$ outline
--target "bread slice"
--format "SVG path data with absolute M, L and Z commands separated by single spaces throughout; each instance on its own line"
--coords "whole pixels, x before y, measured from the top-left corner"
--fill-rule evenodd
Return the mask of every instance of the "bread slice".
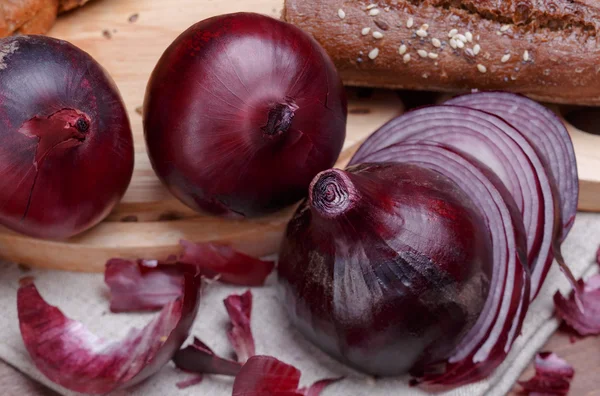
M 347 85 L 456 92 L 473 89 L 504 90 L 526 94 L 536 99 L 549 102 L 596 105 L 600 103 L 600 2 L 585 0 L 545 0 L 534 1 L 512 0 L 409 0 L 381 1 L 285 0 L 283 18 L 313 35 L 329 53 Z

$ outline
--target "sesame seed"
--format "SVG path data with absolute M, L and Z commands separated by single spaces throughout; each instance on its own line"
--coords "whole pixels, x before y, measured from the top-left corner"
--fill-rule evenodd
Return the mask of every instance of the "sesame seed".
M 428 54 L 427 51 L 423 50 L 424 49 L 419 49 L 417 52 L 420 57 L 425 58 L 429 55 Z
M 416 31 L 416 33 L 419 37 L 423 38 L 427 37 L 428 33 L 424 30 L 420 29 Z
M 454 38 L 463 42 L 464 43 L 468 42 L 467 41 L 466 37 L 465 36 L 461 34 L 456 34 Z
M 384 35 L 382 33 L 378 31 L 374 31 L 372 34 L 372 35 L 375 39 L 379 39 L 383 38 Z
M 464 48 L 465 45 L 463 41 L 457 40 L 456 41 L 456 46 L 461 49 Z
M 453 38 L 457 33 L 458 35 L 458 30 L 456 29 L 451 29 L 448 34 L 449 39 L 450 38 Z
M 502 63 L 506 63 L 510 58 L 511 55 L 510 54 L 506 54 L 502 56 L 501 61 Z
M 452 48 L 456 49 L 457 47 L 457 41 L 453 38 L 449 40 L 449 43 Z
M 504 25 L 500 28 L 501 33 L 502 32 L 503 32 L 507 31 L 510 27 L 510 25 L 506 24 Z
M 373 60 L 377 57 L 379 53 L 379 49 L 378 48 L 374 48 L 368 53 L 368 57 L 372 60 Z
M 406 44 L 405 46 L 404 44 L 400 46 L 398 51 L 400 55 L 404 55 L 406 53 L 407 49 Z
M 436 53 L 430 52 L 426 55 L 431 59 L 436 59 L 438 58 L 438 54 Z
M 476 55 L 480 53 L 481 48 L 479 44 L 475 44 L 473 48 L 473 52 L 475 56 Z
M 523 60 L 527 62 L 529 59 L 529 53 L 526 49 L 523 54 Z
M 366 27 L 361 30 L 361 34 L 364 36 L 368 35 L 371 29 L 372 28 Z
M 376 8 L 374 8 L 370 10 L 369 13 L 370 16 L 375 16 L 379 14 L 380 12 L 380 10 Z
M 407 28 L 411 28 L 413 26 L 414 22 L 413 18 L 411 16 L 407 21 L 407 25 L 406 23 Z
M 439 39 L 435 38 L 434 38 L 430 41 L 432 41 L 432 45 L 437 48 L 441 47 L 441 41 Z
M 408 63 L 409 62 L 411 58 L 410 54 L 405 54 L 403 57 L 403 61 L 404 63 Z
M 423 24 L 421 27 L 422 30 L 427 30 L 429 27 L 429 25 L 427 24 Z
M 422 76 L 422 78 L 427 79 L 428 78 L 428 74 L 427 73 L 423 73 Z
M 477 67 L 478 71 L 482 73 L 486 73 L 487 69 L 484 65 L 480 64 L 477 64 Z
M 387 12 L 389 12 L 391 10 L 390 6 L 387 6 L 383 9 Z
M 369 5 L 368 5 L 366 9 L 369 10 L 373 8 L 377 7 L 377 4 L 371 4 Z
M 472 42 L 473 41 L 473 37 L 472 33 L 467 31 L 466 33 L 465 31 L 465 36 L 468 42 Z
M 502 32 L 501 31 L 497 31 L 496 33 L 498 36 L 502 35 Z
M 480 40 L 480 36 L 479 33 L 476 37 L 476 40 L 479 41 Z
M 465 53 L 468 55 L 472 57 L 476 55 L 474 54 L 473 49 L 469 48 L 468 48 L 466 50 L 465 48 Z
M 513 81 L 517 79 L 517 76 L 513 75 L 511 76 L 511 80 L 513 80 Z
M 581 74 L 584 70 L 585 69 L 581 67 L 577 67 L 575 70 L 575 72 L 579 74 L 580 72 Z
M 346 15 L 346 13 L 340 8 L 337 13 L 339 18 L 342 19 L 344 19 Z

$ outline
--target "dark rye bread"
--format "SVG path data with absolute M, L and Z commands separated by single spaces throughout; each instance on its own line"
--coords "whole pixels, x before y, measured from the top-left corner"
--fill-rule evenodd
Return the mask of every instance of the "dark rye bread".
M 600 1 L 594 0 L 455 0 L 371 1 L 285 0 L 283 19 L 298 26 L 313 35 L 329 52 L 346 85 L 444 91 L 463 91 L 471 89 L 504 90 L 522 93 L 542 101 L 592 105 L 600 105 Z M 453 28 L 461 35 L 450 38 Z

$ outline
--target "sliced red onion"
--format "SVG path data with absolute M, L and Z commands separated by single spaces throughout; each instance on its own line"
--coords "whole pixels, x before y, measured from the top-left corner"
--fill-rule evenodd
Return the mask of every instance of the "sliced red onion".
M 238 362 L 217 356 L 208 346 L 199 339 L 195 337 L 193 343 L 175 353 L 173 360 L 176 366 L 180 369 L 189 372 L 204 374 L 216 374 L 234 376 L 238 374 L 243 364 Z
M 267 396 L 271 395 L 284 396 L 319 396 L 326 386 L 341 379 L 327 379 L 318 381 L 308 388 L 298 388 L 300 380 L 301 374 L 300 370 L 273 357 L 260 355 L 251 357 L 242 368 L 240 372 L 237 376 L 234 383 L 232 396 Z
M 548 352 L 542 352 L 536 355 L 535 362 L 535 376 L 527 381 L 519 381 L 519 384 L 531 395 L 567 395 L 570 387 L 570 382 L 574 375 L 574 368 L 554 353 Z
M 464 154 L 459 154 L 446 147 L 429 143 L 408 144 L 394 145 L 369 155 L 366 160 L 376 162 L 407 162 L 434 170 L 453 180 L 473 201 L 482 214 L 492 237 L 493 261 L 492 282 L 489 287 L 490 292 L 481 314 L 472 329 L 463 337 L 463 341 L 455 348 L 450 357 L 448 365 L 443 373 L 427 374 L 428 368 L 424 367 L 424 373 L 412 372 L 422 377 L 421 381 L 432 384 L 457 385 L 472 382 L 485 377 L 502 362 L 519 332 L 529 304 L 529 273 L 525 253 L 525 239 L 521 217 L 511 196 L 504 185 L 491 171 L 474 159 L 467 160 Z
M 491 168 L 507 187 L 514 199 L 523 217 L 527 239 L 528 259 L 532 270 L 531 283 L 531 300 L 536 296 L 552 263 L 555 245 L 556 225 L 560 220 L 550 179 L 536 151 L 522 134 L 497 116 L 481 111 L 459 106 L 430 106 L 406 113 L 392 120 L 383 126 L 366 141 L 367 149 L 359 150 L 350 163 L 367 162 L 373 161 L 371 155 L 392 145 L 428 141 L 437 142 L 453 147 L 474 157 Z
M 556 314 L 559 318 L 563 319 L 567 324 L 581 335 L 593 335 L 600 334 L 600 275 L 594 275 L 586 281 L 579 280 L 578 285 L 581 291 L 580 296 L 582 310 L 578 305 L 573 291 L 571 291 L 568 298 L 563 297 L 560 292 L 556 292 L 554 299 Z
M 166 305 L 157 317 L 142 329 L 132 329 L 122 341 L 108 341 L 98 337 L 85 328 L 81 323 L 68 318 L 57 308 L 45 302 L 30 278 L 22 282 L 17 295 L 17 304 L 21 333 L 25 346 L 38 369 L 52 381 L 72 391 L 91 394 L 102 394 L 131 386 L 140 382 L 155 373 L 168 362 L 187 337 L 197 312 L 200 295 L 200 276 L 194 272 L 186 272 L 183 278 L 182 295 Z
M 551 110 L 524 96 L 506 92 L 479 92 L 455 97 L 445 104 L 459 105 L 486 111 L 499 116 L 521 132 L 530 142 L 536 150 L 556 184 L 561 208 L 563 230 L 561 239 L 564 239 L 572 226 L 576 215 L 578 198 L 578 177 L 574 149 L 568 132 L 562 121 Z
M 249 357 L 255 355 L 255 345 L 250 324 L 250 320 L 252 307 L 252 293 L 248 290 L 244 294 L 240 295 L 233 294 L 229 296 L 224 300 L 224 304 L 227 310 L 231 323 L 227 332 L 228 338 L 236 353 L 238 362 L 245 363 Z
M 151 311 L 162 309 L 164 305 L 181 296 L 185 271 L 195 271 L 194 267 L 179 263 L 168 264 L 160 263 L 155 260 L 141 260 L 133 261 L 121 259 L 112 259 L 107 262 L 105 272 L 105 282 L 110 290 L 110 308 L 112 312 Z
M 229 246 L 213 243 L 197 243 L 181 240 L 180 243 L 183 248 L 183 253 L 179 260 L 181 262 L 197 265 L 204 276 L 213 278 L 216 277 L 222 282 L 239 285 L 252 286 L 259 286 L 263 285 L 267 277 L 272 271 L 274 267 L 274 262 L 270 261 L 263 261 L 236 251 Z

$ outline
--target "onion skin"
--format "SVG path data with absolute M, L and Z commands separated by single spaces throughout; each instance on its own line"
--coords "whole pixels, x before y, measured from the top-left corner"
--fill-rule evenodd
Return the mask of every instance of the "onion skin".
M 356 165 L 345 170 L 326 170 L 315 177 L 309 190 L 310 197 L 299 208 L 288 226 L 280 254 L 278 272 L 285 303 L 292 320 L 302 333 L 325 351 L 354 367 L 371 374 L 381 376 L 403 374 L 414 366 L 447 359 L 455 346 L 476 321 L 486 300 L 491 273 L 491 255 L 490 238 L 482 219 L 468 197 L 453 182 L 436 172 L 413 165 L 382 163 Z
M 180 285 L 181 294 L 163 307 L 159 314 L 142 329 L 131 329 L 125 337 L 118 341 L 107 341 L 93 334 L 81 323 L 67 317 L 56 307 L 48 304 L 42 297 L 30 278 L 23 279 L 17 293 L 17 307 L 21 335 L 25 346 L 34 364 L 50 380 L 72 391 L 89 394 L 104 394 L 129 387 L 139 383 L 157 372 L 170 360 L 187 338 L 199 307 L 201 291 L 201 276 L 192 266 L 176 265 L 183 275 Z M 160 272 L 162 268 L 155 268 Z
M 345 136 L 347 107 L 344 89 L 331 60 L 315 40 L 299 29 L 287 23 L 254 13 L 238 13 L 218 16 L 198 22 L 180 35 L 161 57 L 148 84 L 144 106 L 144 129 L 149 155 L 156 174 L 176 197 L 195 210 L 230 216 L 255 216 L 275 211 L 302 198 L 312 178 L 319 172 L 332 166 L 340 153 Z
M 0 223 L 14 230 L 31 236 L 58 239 L 68 238 L 94 226 L 107 215 L 124 194 L 132 176 L 134 159 L 133 140 L 125 107 L 116 86 L 104 69 L 88 54 L 67 42 L 43 36 L 18 36 L 0 40 L 0 53 L 5 54 L 0 61 L 0 174 Z

